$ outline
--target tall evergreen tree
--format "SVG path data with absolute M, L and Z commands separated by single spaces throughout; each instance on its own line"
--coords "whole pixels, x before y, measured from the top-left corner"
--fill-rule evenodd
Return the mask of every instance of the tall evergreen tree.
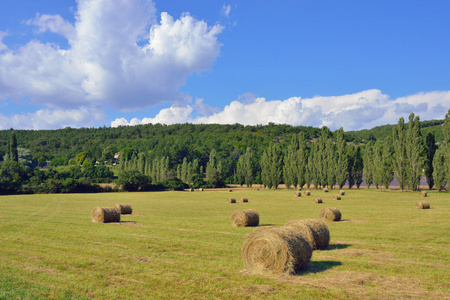
M 400 188 L 402 192 L 406 186 L 408 173 L 407 170 L 408 163 L 407 160 L 407 155 L 406 151 L 407 151 L 406 135 L 403 116 L 401 117 L 398 122 L 397 126 L 393 128 L 394 153 L 395 160 L 394 161 L 394 172 Z
M 337 131 L 336 138 L 336 153 L 335 151 L 336 159 L 336 166 L 335 168 L 336 180 L 340 190 L 346 183 L 348 176 L 348 157 L 346 143 L 344 139 L 344 132 L 342 127 Z
M 414 117 L 414 113 L 410 113 L 408 127 L 406 134 L 406 140 L 407 148 L 406 146 L 407 159 L 408 185 L 412 190 L 416 191 L 419 186 L 421 175 L 425 160 L 424 156 L 424 152 L 423 141 L 421 134 L 421 129 L 420 120 L 419 116 Z
M 432 189 L 434 185 L 433 172 L 433 161 L 436 151 L 438 148 L 436 144 L 435 136 L 433 132 L 428 132 L 426 136 L 425 145 L 426 158 L 425 167 L 425 176 L 430 190 Z

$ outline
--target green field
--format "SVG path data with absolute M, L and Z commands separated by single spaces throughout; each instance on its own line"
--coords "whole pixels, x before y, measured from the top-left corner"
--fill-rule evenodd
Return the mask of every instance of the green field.
M 312 196 L 296 198 L 293 190 L 268 190 L 244 189 L 231 192 L 221 191 L 27 195 L 0 196 L 0 299 L 267 299 L 367 298 L 371 299 L 402 298 L 420 298 L 431 299 L 450 298 L 450 193 L 429 192 L 427 198 L 420 197 L 418 192 L 363 190 L 347 190 L 341 201 L 331 199 L 338 191 L 333 189 L 328 193 L 312 190 Z M 230 225 L 231 214 L 235 209 L 252 208 L 260 213 L 260 225 L 282 226 L 289 220 L 315 218 L 322 207 L 338 207 L 342 214 L 342 221 L 327 223 L 332 238 L 328 250 L 314 250 L 310 268 L 298 275 L 266 276 L 249 274 L 244 270 L 240 252 L 244 239 L 255 228 L 237 228 Z M 133 208 L 133 215 L 123 215 L 120 223 L 91 223 L 91 211 L 96 206 L 113 206 L 117 203 L 130 204 Z M 431 202 L 431 210 L 414 209 L 414 202 L 424 200 Z M 227 204 L 228 197 L 249 199 L 249 203 Z M 313 204 L 313 197 L 322 197 L 324 204 Z

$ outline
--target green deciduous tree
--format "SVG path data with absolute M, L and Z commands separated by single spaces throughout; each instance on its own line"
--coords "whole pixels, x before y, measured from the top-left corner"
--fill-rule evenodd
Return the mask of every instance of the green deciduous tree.
M 426 160 L 425 163 L 425 176 L 430 190 L 432 189 L 434 185 L 433 172 L 433 161 L 436 151 L 438 147 L 436 144 L 435 136 L 433 132 L 428 132 L 426 136 L 425 145 Z
M 369 141 L 366 146 L 365 148 L 364 155 L 364 164 L 363 162 L 364 168 L 364 181 L 366 185 L 366 186 L 369 190 L 371 184 L 374 182 L 374 175 L 373 170 L 374 158 L 373 151 L 374 143 L 373 141 Z
M 337 131 L 336 138 L 336 150 L 335 154 L 336 158 L 335 162 L 336 162 L 335 168 L 336 180 L 338 185 L 340 189 L 344 186 L 347 180 L 348 176 L 348 156 L 346 147 L 346 143 L 344 139 L 344 132 L 342 127 Z
M 446 158 L 444 152 L 444 147 L 441 147 L 436 151 L 433 162 L 433 172 L 434 184 L 439 191 L 441 191 L 445 190 L 445 186 L 447 183 L 447 173 Z
M 408 177 L 407 166 L 408 166 L 406 134 L 403 117 L 401 117 L 398 122 L 397 126 L 393 128 L 393 133 L 394 155 L 395 159 L 394 160 L 394 172 L 400 188 L 402 192 L 406 186 Z
M 355 177 L 355 183 L 358 189 L 360 189 L 359 188 L 363 181 L 364 165 L 360 146 L 359 146 L 356 148 L 354 161 L 354 168 L 353 166 Z
M 425 160 L 424 155 L 424 151 L 423 140 L 421 135 L 421 131 L 420 118 L 412 113 L 410 113 L 408 127 L 406 134 L 406 144 L 407 170 L 408 186 L 414 191 L 418 189 L 423 168 Z

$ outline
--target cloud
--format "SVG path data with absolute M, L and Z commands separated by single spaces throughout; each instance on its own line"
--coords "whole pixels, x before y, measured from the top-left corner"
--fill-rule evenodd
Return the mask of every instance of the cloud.
M 0 113 L 0 128 L 3 129 L 15 128 L 40 129 L 51 129 L 65 127 L 79 127 L 80 123 L 85 127 L 95 126 L 94 125 L 96 121 L 101 121 L 105 119 L 104 113 L 100 110 L 84 108 L 77 109 L 61 110 L 45 109 L 41 109 L 33 113 L 19 114 L 8 116 Z
M 204 22 L 186 14 L 175 20 L 166 12 L 161 13 L 159 24 L 154 3 L 149 0 L 112 1 L 106 0 L 78 0 L 74 25 L 57 15 L 37 14 L 35 18 L 25 23 L 31 26 L 35 26 L 37 37 L 43 32 L 50 32 L 66 37 L 68 44 L 68 49 L 61 49 L 56 43 L 42 43 L 36 38 L 17 49 L 10 49 L 1 41 L 6 34 L 0 31 L 0 101 L 10 100 L 17 103 L 27 102 L 54 111 L 97 108 L 101 112 L 107 105 L 119 111 L 130 111 L 147 108 L 165 102 L 175 102 L 184 99 L 179 90 L 180 86 L 184 85 L 188 76 L 196 72 L 208 70 L 219 54 L 221 45 L 217 38 L 223 28 L 219 25 L 209 26 Z
M 407 121 L 409 113 L 416 113 L 422 120 L 443 119 L 450 105 L 450 91 L 438 91 L 418 94 L 392 99 L 387 95 L 376 89 L 372 89 L 357 93 L 338 96 L 318 96 L 310 98 L 291 97 L 285 100 L 274 100 L 268 101 L 264 98 L 257 98 L 250 102 L 245 103 L 238 101 L 233 101 L 221 111 L 209 115 L 197 116 L 200 112 L 189 105 L 182 107 L 171 107 L 163 110 L 154 118 L 146 118 L 141 121 L 134 119 L 132 123 L 124 119 L 118 119 L 111 124 L 113 126 L 149 123 L 160 123 L 169 124 L 189 122 L 209 124 L 213 123 L 224 124 L 231 124 L 238 123 L 246 125 L 253 125 L 273 123 L 309 126 L 317 127 L 326 126 L 333 130 L 343 127 L 345 131 L 353 130 L 368 129 L 381 125 L 397 123 L 399 118 L 404 117 Z
M 226 17 L 228 18 L 230 14 L 231 10 L 231 5 L 223 5 L 222 9 L 221 10 L 221 14 Z

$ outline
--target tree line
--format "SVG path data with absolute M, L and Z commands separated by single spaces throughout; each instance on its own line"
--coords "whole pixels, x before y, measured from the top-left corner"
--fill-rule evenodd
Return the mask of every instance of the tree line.
M 442 133 L 442 141 L 437 141 L 434 127 L 425 134 L 418 116 L 411 114 L 407 124 L 402 117 L 395 126 L 390 126 L 392 134 L 357 142 L 341 129 L 331 132 L 326 126 L 319 129 L 270 124 L 266 126 L 208 125 L 179 124 L 175 126 L 149 126 L 148 130 L 158 127 L 165 134 L 177 138 L 161 138 L 161 132 L 154 132 L 150 135 L 136 136 L 137 143 L 118 148 L 119 143 L 107 144 L 99 152 L 92 152 L 88 149 L 79 149 L 76 155 L 65 159 L 66 168 L 60 169 L 50 168 L 45 171 L 34 169 L 37 165 L 42 166 L 46 160 L 34 158 L 29 149 L 18 147 L 16 131 L 11 131 L 0 165 L 0 193 L 25 192 L 23 186 L 27 187 L 29 192 L 73 191 L 78 188 L 90 191 L 86 186 L 98 183 L 116 181 L 122 188 L 130 190 L 180 189 L 190 187 L 223 187 L 231 183 L 249 186 L 260 184 L 267 188 L 277 188 L 284 183 L 288 188 L 305 187 L 309 188 L 355 186 L 359 188 L 363 182 L 368 186 L 383 187 L 388 189 L 395 177 L 401 189 L 418 190 L 421 176 L 425 176 L 429 186 L 443 191 L 450 180 L 450 109 L 443 121 L 431 122 L 427 124 L 437 124 Z M 121 129 L 135 131 L 134 127 Z M 118 161 L 113 157 L 119 153 Z

